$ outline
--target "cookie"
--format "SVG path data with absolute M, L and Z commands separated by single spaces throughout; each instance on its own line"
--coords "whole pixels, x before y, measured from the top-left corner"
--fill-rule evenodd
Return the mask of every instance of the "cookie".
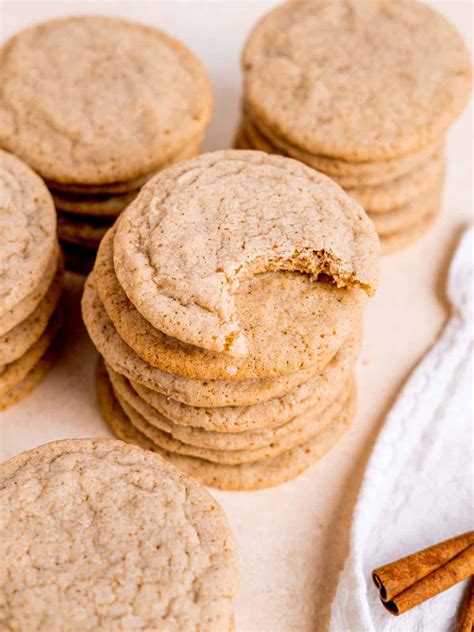
M 5 410 L 19 403 L 24 399 L 39 385 L 49 372 L 56 362 L 59 355 L 62 344 L 61 336 L 57 334 L 51 343 L 39 360 L 21 381 L 8 390 L 0 394 L 0 412 Z
M 132 425 L 115 398 L 105 371 L 98 373 L 98 393 L 100 406 L 106 420 L 116 436 L 123 440 L 159 454 L 184 471 L 207 485 L 228 490 L 252 490 L 275 486 L 294 478 L 323 457 L 337 442 L 349 427 L 355 411 L 355 395 L 351 397 L 346 408 L 336 420 L 310 440 L 275 457 L 251 464 L 227 465 L 212 463 L 203 459 L 175 454 L 158 447 Z
M 379 244 L 373 226 L 361 208 L 328 178 L 295 161 L 258 152 L 227 150 L 202 155 L 164 170 L 147 183 L 135 200 L 119 218 L 114 241 L 114 265 L 119 282 L 133 305 L 156 329 L 183 342 L 237 357 L 249 354 L 249 344 L 241 328 L 235 302 L 235 294 L 240 283 L 260 273 L 279 270 L 306 273 L 311 280 L 325 274 L 340 288 L 362 288 L 370 295 L 375 289 L 378 276 Z
M 39 338 L 46 328 L 51 317 L 57 305 L 61 295 L 63 286 L 64 270 L 63 264 L 61 260 L 54 278 L 45 296 L 34 311 L 23 321 L 5 334 L 0 337 L 0 366 L 13 362 L 22 356 Z
M 261 402 L 288 392 L 311 378 L 317 371 L 313 368 L 277 378 L 259 379 L 241 381 L 227 380 L 199 380 L 187 378 L 152 367 L 135 354 L 119 335 L 96 295 L 89 305 L 85 306 L 85 295 L 83 299 L 83 316 L 93 344 L 114 370 L 133 382 L 134 387 L 138 384 L 193 406 L 210 406 L 245 405 Z M 94 317 L 99 315 L 100 321 Z M 91 298 L 90 292 L 87 299 Z
M 51 193 L 57 209 L 70 214 L 89 215 L 102 218 L 108 217 L 113 218 L 120 214 L 137 195 L 140 189 L 156 172 L 152 172 L 146 177 L 138 180 L 138 187 L 116 193 L 107 191 L 115 186 L 120 188 L 119 184 L 100 187 L 71 187 L 71 191 L 65 187 L 56 189 L 59 185 L 51 184 Z M 199 151 L 199 145 L 193 145 L 172 158 L 171 163 L 197 155 Z
M 0 366 L 0 397 L 2 397 L 9 391 L 23 380 L 27 375 L 39 361 L 48 348 L 60 327 L 62 316 L 62 311 L 60 306 L 57 307 L 51 318 L 45 330 L 34 344 L 19 358 L 10 363 Z
M 83 302 L 84 309 L 92 310 L 92 314 L 84 314 L 85 322 L 104 320 L 100 312 L 104 308 L 123 340 L 144 360 L 153 367 L 195 379 L 249 379 L 282 375 L 313 367 L 322 368 L 335 353 L 359 321 L 365 295 L 359 290 L 345 290 L 323 283 L 315 283 L 306 275 L 282 272 L 262 274 L 242 282 L 234 297 L 235 305 L 241 327 L 248 342 L 249 354 L 236 360 L 227 355 L 210 352 L 191 345 L 185 345 L 155 329 L 131 304 L 116 277 L 112 260 L 115 229 L 111 230 L 101 244 L 94 269 L 94 280 L 90 280 L 86 286 Z M 95 290 L 99 291 L 99 301 L 94 296 Z M 284 303 L 279 298 L 284 295 L 286 299 Z
M 61 241 L 74 244 L 88 248 L 95 249 L 99 246 L 101 240 L 111 225 L 113 220 L 82 216 L 76 216 L 69 214 L 58 212 L 58 234 Z
M 139 188 L 128 192 L 120 194 L 102 195 L 86 195 L 70 194 L 62 192 L 51 191 L 54 202 L 57 209 L 71 215 L 87 215 L 103 217 L 110 217 L 111 221 L 124 210 L 129 203 L 135 198 L 139 191 Z
M 331 398 L 323 402 L 270 427 L 263 426 L 248 430 L 239 429 L 237 433 L 234 428 L 225 429 L 221 432 L 190 426 L 185 426 L 174 422 L 159 413 L 138 396 L 127 380 L 106 366 L 107 373 L 114 393 L 120 404 L 134 425 L 157 444 L 173 452 L 184 453 L 190 447 L 210 450 L 209 455 L 201 457 L 218 463 L 223 456 L 229 459 L 229 455 L 217 454 L 231 452 L 230 458 L 237 458 L 241 462 L 262 459 L 262 452 L 254 454 L 254 450 L 272 448 L 281 440 L 300 444 L 296 437 L 306 432 L 310 433 L 315 426 L 323 420 L 329 420 L 347 398 L 349 377 L 345 381 Z M 156 441 L 152 435 L 153 429 L 157 430 Z M 175 448 L 172 447 L 171 439 L 177 442 Z M 200 456 L 196 452 L 193 456 Z M 164 433 L 166 437 L 160 438 Z
M 419 165 L 425 162 L 442 148 L 439 139 L 416 152 L 383 161 L 363 162 L 351 162 L 323 156 L 314 155 L 288 143 L 277 136 L 260 121 L 253 121 L 248 115 L 244 115 L 243 124 L 243 129 L 246 136 L 246 142 L 253 148 L 272 153 L 290 156 L 328 175 L 343 187 L 376 186 L 394 179 L 412 171 Z
M 330 403 L 325 409 L 317 414 L 310 410 L 286 423 L 267 432 L 266 442 L 259 446 L 254 445 L 252 441 L 241 449 L 230 447 L 226 449 L 203 447 L 197 446 L 180 441 L 167 432 L 150 423 L 115 390 L 115 397 L 132 424 L 155 444 L 159 447 L 175 454 L 200 458 L 214 463 L 228 465 L 236 465 L 260 461 L 275 457 L 284 452 L 308 440 L 329 425 L 336 418 L 340 415 L 348 396 L 346 388 L 334 402 Z M 232 447 L 232 435 L 229 443 Z
M 11 330 L 28 317 L 38 306 L 45 296 L 57 271 L 60 257 L 60 248 L 55 241 L 53 253 L 48 262 L 45 272 L 36 286 L 25 298 L 4 314 L 0 320 L 0 336 L 2 336 Z
M 334 399 L 352 370 L 360 347 L 360 336 L 351 339 L 344 345 L 330 362 L 317 375 L 288 393 L 278 398 L 247 406 L 203 407 L 195 407 L 187 405 L 140 386 L 130 385 L 128 389 L 123 385 L 122 390 L 130 391 L 131 403 L 136 409 L 139 405 L 137 398 L 144 401 L 158 413 L 177 424 L 212 431 L 219 431 L 225 433 L 240 433 L 256 429 L 280 425 L 309 409 L 316 411 Z M 117 390 L 113 375 L 111 377 L 115 390 Z M 120 383 L 126 381 L 122 376 Z
M 120 402 L 124 401 L 151 426 L 162 431 L 178 441 L 185 444 L 213 450 L 241 450 L 257 448 L 268 446 L 276 436 L 290 433 L 296 427 L 296 416 L 270 427 L 264 427 L 257 429 L 236 431 L 235 427 L 228 430 L 224 428 L 222 432 L 176 423 L 160 413 L 140 397 L 138 393 L 127 379 L 117 373 L 108 364 L 106 368 L 114 393 Z M 330 404 L 329 398 L 326 403 L 311 409 L 311 414 L 317 414 Z M 133 421 L 133 414 L 129 416 Z
M 47 272 L 47 268 L 54 254 L 56 239 L 56 216 L 53 201 L 44 183 L 30 168 L 14 156 L 0 149 L 0 204 L 2 211 L 0 221 L 0 322 L 36 289 Z
M 156 170 L 152 171 L 132 180 L 125 180 L 96 185 L 92 184 L 70 183 L 57 182 L 45 178 L 45 182 L 52 193 L 53 197 L 58 194 L 60 197 L 79 198 L 101 196 L 118 196 L 139 190 L 144 184 L 156 174 Z
M 471 65 L 469 52 L 457 31 L 443 16 L 421 3 L 408 0 L 372 2 L 368 0 L 318 0 L 285 3 L 264 16 L 251 32 L 242 56 L 244 75 L 244 100 L 254 120 L 258 119 L 284 140 L 310 153 L 352 161 L 377 161 L 416 152 L 441 137 L 468 102 L 471 84 Z
M 442 152 L 437 152 L 417 169 L 379 186 L 346 188 L 346 192 L 360 203 L 368 213 L 384 213 L 408 204 L 413 200 L 429 193 L 435 186 L 439 191 L 444 180 L 445 166 L 445 159 Z
M 427 232 L 438 217 L 438 210 L 437 210 L 424 216 L 420 221 L 406 229 L 396 232 L 381 236 L 381 244 L 383 255 L 393 254 L 408 247 L 426 232 Z
M 227 520 L 220 506 L 201 485 L 156 455 L 112 439 L 74 439 L 50 443 L 16 456 L 0 466 L 2 530 L 0 540 L 3 573 L 1 583 L 3 620 L 9 629 L 82 631 L 103 629 L 164 630 L 233 630 L 233 601 L 236 590 L 236 555 Z
M 398 208 L 382 213 L 369 214 L 382 241 L 385 236 L 400 232 L 404 232 L 420 222 L 425 217 L 439 211 L 441 206 L 443 183 L 439 182 L 432 190 L 425 193 L 406 204 Z
M 189 50 L 173 38 L 154 28 L 112 17 L 78 16 L 51 20 L 22 31 L 5 43 L 0 51 L 0 63 L 2 70 L 2 93 L 0 99 L 0 145 L 19 156 L 46 179 L 61 183 L 101 185 L 140 178 L 167 163 L 175 154 L 196 142 L 201 136 L 210 119 L 212 104 L 210 84 L 204 68 Z

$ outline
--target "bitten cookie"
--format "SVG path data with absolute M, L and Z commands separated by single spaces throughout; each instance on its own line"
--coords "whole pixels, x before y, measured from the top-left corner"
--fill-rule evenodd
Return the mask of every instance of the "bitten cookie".
M 321 274 L 329 277 L 337 287 L 360 288 L 371 294 L 377 284 L 379 245 L 371 224 L 363 210 L 327 177 L 295 161 L 262 153 L 227 150 L 210 153 L 166 169 L 149 182 L 119 220 L 114 241 L 114 266 L 119 282 L 133 305 L 155 328 L 182 341 L 210 350 L 243 357 L 249 352 L 247 340 L 239 325 L 235 302 L 235 294 L 241 282 L 260 273 L 276 271 L 296 271 L 316 280 Z

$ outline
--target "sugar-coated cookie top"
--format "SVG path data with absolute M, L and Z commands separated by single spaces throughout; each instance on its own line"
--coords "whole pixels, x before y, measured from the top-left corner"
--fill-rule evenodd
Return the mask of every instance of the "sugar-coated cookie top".
M 245 48 L 242 61 L 245 75 L 244 96 L 248 108 L 278 135 L 307 152 L 356 161 L 381 160 L 417 150 L 441 135 L 466 105 L 471 85 L 470 56 L 459 34 L 445 18 L 420 2 L 409 0 L 311 0 L 285 3 L 265 16 L 252 31 Z
M 371 294 L 378 277 L 379 243 L 372 224 L 362 209 L 329 178 L 291 159 L 250 151 L 226 150 L 203 155 L 164 170 L 148 183 L 118 221 L 114 244 L 114 267 L 120 283 L 137 310 L 157 329 L 180 340 L 204 348 L 237 356 L 247 354 L 248 348 L 237 318 L 234 296 L 240 282 L 260 273 L 282 270 L 306 273 L 315 278 L 322 273 L 332 278 L 337 286 L 362 288 Z
M 43 181 L 27 165 L 14 156 L 0 149 L 0 319 L 31 293 L 40 282 L 45 273 L 54 251 L 56 240 L 56 213 L 51 196 Z
M 0 466 L 0 512 L 2 516 L 0 551 L 3 572 L 0 577 L 2 597 L 2 619 L 8 629 L 77 631 L 114 629 L 143 630 L 229 630 L 232 622 L 232 599 L 235 589 L 235 556 L 226 519 L 221 509 L 204 488 L 156 455 L 114 440 L 104 439 L 78 439 L 51 443 L 22 454 Z
M 5 43 L 0 52 L 0 71 L 2 78 L 2 89 L 0 97 L 0 145 L 21 157 L 46 179 L 67 183 L 100 184 L 137 178 L 159 167 L 202 133 L 210 117 L 212 100 L 209 82 L 205 71 L 193 54 L 177 41 L 157 29 L 115 18 L 84 16 L 49 21 L 23 31 Z

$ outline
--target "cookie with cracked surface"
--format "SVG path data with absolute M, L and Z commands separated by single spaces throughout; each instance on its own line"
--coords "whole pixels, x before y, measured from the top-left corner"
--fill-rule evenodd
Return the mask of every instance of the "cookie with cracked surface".
M 16 157 L 0 149 L 0 322 L 38 287 L 46 273 L 56 246 L 56 215 L 51 195 L 42 180 L 29 167 Z
M 85 314 L 86 323 L 96 318 L 103 320 L 101 303 L 124 341 L 147 363 L 162 370 L 197 379 L 233 379 L 242 380 L 283 375 L 313 367 L 322 368 L 358 325 L 366 295 L 359 289 L 339 289 L 326 283 L 312 281 L 307 275 L 287 272 L 261 274 L 242 282 L 234 296 L 236 311 L 249 348 L 248 355 L 235 359 L 226 354 L 207 351 L 196 346 L 184 344 L 154 328 L 139 312 L 128 299 L 115 274 L 113 262 L 114 227 L 103 239 L 97 256 L 93 278 L 86 285 L 83 302 L 85 309 L 96 311 L 98 315 Z M 99 294 L 99 302 L 93 295 L 97 290 Z
M 59 246 L 56 240 L 54 247 L 53 253 L 48 262 L 45 272 L 36 286 L 25 298 L 4 314 L 0 320 L 0 336 L 4 335 L 30 316 L 44 298 L 48 290 L 57 271 L 61 254 Z
M 47 21 L 20 32 L 5 43 L 0 50 L 0 64 L 2 71 L 2 94 L 0 98 L 0 144 L 21 157 L 46 179 L 56 182 L 98 185 L 137 179 L 155 170 L 200 138 L 210 119 L 212 107 L 212 95 L 206 71 L 194 55 L 181 43 L 155 28 L 113 17 L 91 16 L 75 16 Z
M 41 335 L 27 351 L 21 356 L 12 362 L 0 366 L 0 398 L 22 381 L 38 362 L 52 342 L 60 327 L 62 320 L 62 306 L 60 302 L 50 319 L 46 328 Z
M 438 139 L 418 151 L 394 158 L 381 161 L 352 162 L 306 152 L 300 148 L 290 144 L 277 136 L 260 121 L 253 122 L 250 116 L 245 114 L 242 123 L 247 143 L 253 148 L 272 153 L 289 156 L 302 162 L 328 175 L 344 188 L 360 186 L 377 186 L 408 173 L 427 160 L 436 152 L 440 150 L 443 143 Z
M 294 478 L 323 457 L 338 441 L 350 426 L 355 412 L 356 399 L 355 392 L 350 397 L 347 406 L 333 422 L 312 438 L 305 442 L 272 458 L 253 463 L 234 465 L 219 464 L 194 457 L 179 455 L 160 448 L 133 426 L 116 399 L 104 368 L 99 366 L 97 381 L 99 402 L 105 419 L 116 436 L 123 440 L 159 454 L 184 471 L 207 485 L 226 490 L 252 490 L 275 486 Z
M 429 230 L 436 220 L 439 214 L 439 208 L 433 211 L 428 213 L 416 223 L 405 229 L 385 235 L 382 235 L 380 240 L 383 254 L 386 255 L 394 254 L 399 251 L 409 247 L 419 238 Z
M 22 356 L 39 338 L 46 328 L 62 294 L 64 275 L 64 267 L 61 259 L 55 276 L 45 296 L 33 312 L 28 317 L 6 333 L 0 336 L 0 365 L 8 364 Z
M 310 153 L 352 161 L 377 161 L 415 152 L 441 137 L 466 104 L 471 90 L 471 64 L 468 50 L 456 29 L 440 14 L 423 4 L 406 0 L 372 2 L 368 0 L 313 0 L 285 3 L 264 16 L 251 32 L 242 55 L 244 78 L 244 100 L 257 120 L 262 121 L 280 137 Z
M 38 361 L 22 380 L 6 391 L 0 394 L 0 411 L 3 411 L 19 403 L 24 399 L 39 385 L 49 372 L 54 365 L 60 353 L 62 345 L 62 341 L 60 333 L 58 333 Z
M 295 415 L 285 422 L 269 427 L 259 429 L 236 432 L 215 432 L 189 426 L 182 426 L 171 421 L 156 411 L 137 395 L 126 380 L 106 366 L 107 371 L 115 396 L 133 424 L 159 446 L 172 452 L 194 456 L 215 462 L 233 464 L 261 460 L 300 443 L 317 432 L 336 415 L 348 397 L 348 378 L 332 399 L 320 403 L 315 407 Z
M 379 255 L 378 238 L 364 211 L 329 178 L 291 159 L 252 151 L 225 150 L 207 154 L 168 168 L 148 182 L 134 201 L 119 218 L 114 241 L 114 268 L 120 283 L 132 304 L 153 327 L 181 341 L 212 351 L 223 352 L 236 357 L 249 355 L 249 342 L 240 324 L 236 306 L 236 294 L 241 283 L 265 272 L 290 271 L 307 274 L 310 280 L 317 280 L 322 275 L 328 277 L 340 288 L 360 288 L 372 295 L 378 279 Z M 317 282 L 312 292 L 318 292 Z
M 82 631 L 103 629 L 126 630 L 233 630 L 233 600 L 236 589 L 236 556 L 227 520 L 220 506 L 200 484 L 156 455 L 113 439 L 75 439 L 50 443 L 16 456 L 0 466 L 2 529 L 0 547 L 5 575 L 10 579 L 2 585 L 2 613 L 9 629 Z M 26 552 L 19 557 L 18 550 Z
M 187 405 L 156 392 L 136 384 L 131 384 L 122 376 L 113 371 L 111 378 L 115 388 L 117 380 L 119 384 L 118 391 L 129 394 L 130 403 L 136 408 L 143 402 L 152 408 L 157 414 L 178 425 L 188 427 L 193 430 L 198 428 L 206 431 L 208 435 L 216 432 L 241 434 L 256 429 L 278 426 L 309 409 L 317 411 L 333 400 L 353 369 L 360 344 L 359 336 L 351 339 L 342 347 L 331 361 L 316 376 L 284 395 L 256 404 L 246 406 L 196 407 Z M 147 407 L 143 406 L 140 411 L 146 416 Z

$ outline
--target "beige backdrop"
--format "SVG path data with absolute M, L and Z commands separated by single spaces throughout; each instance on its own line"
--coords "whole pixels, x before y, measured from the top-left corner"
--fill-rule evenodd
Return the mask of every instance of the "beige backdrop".
M 380 290 L 369 306 L 366 319 L 364 346 L 358 366 L 359 408 L 354 425 L 334 451 L 298 479 L 274 489 L 248 493 L 228 493 L 212 491 L 227 512 L 238 547 L 240 560 L 240 592 L 237 605 L 237 627 L 240 632 L 298 632 L 326 630 L 331 598 L 346 549 L 352 507 L 371 444 L 396 393 L 413 366 L 436 337 L 446 317 L 444 283 L 447 266 L 461 228 L 472 220 L 472 105 L 449 133 L 449 170 L 442 217 L 428 235 L 409 250 L 383 260 Z M 59 15 L 83 13 L 116 14 L 154 24 L 179 37 L 199 55 L 211 74 L 216 98 L 215 115 L 204 146 L 208 150 L 229 147 L 238 119 L 240 85 L 239 56 L 246 34 L 259 16 L 275 3 L 271 2 L 221 2 L 3 2 L 0 25 L 2 40 L 28 24 Z M 27 401 L 0 415 L 0 460 L 33 446 L 59 438 L 108 435 L 107 430 L 97 411 L 93 383 L 95 353 L 82 325 L 79 313 L 80 279 L 71 275 L 67 281 L 68 298 L 64 351 L 56 368 Z M 458 26 L 467 41 L 472 41 L 472 3 L 449 1 L 432 3 Z

